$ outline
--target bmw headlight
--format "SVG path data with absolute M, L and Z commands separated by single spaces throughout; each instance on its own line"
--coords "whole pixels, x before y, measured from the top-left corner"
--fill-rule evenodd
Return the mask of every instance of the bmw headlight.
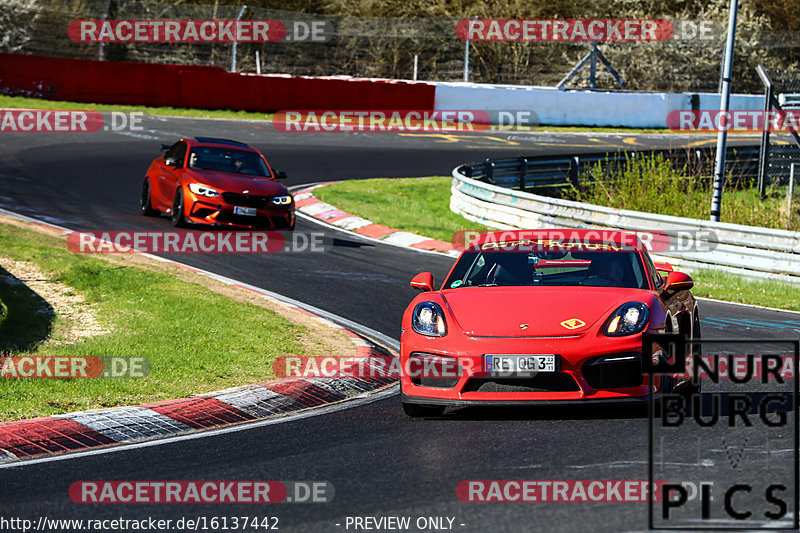
M 291 195 L 286 195 L 288 196 L 280 196 L 274 197 L 271 202 L 275 205 L 288 205 L 292 203 L 293 199 Z
M 219 196 L 218 191 L 208 186 L 196 183 L 192 183 L 188 186 L 192 192 L 200 196 L 213 197 Z
M 604 331 L 605 335 L 614 337 L 631 335 L 642 331 L 648 322 L 649 314 L 648 306 L 641 302 L 628 302 L 619 307 L 609 318 L 605 324 Z
M 412 326 L 414 331 L 422 335 L 440 337 L 446 335 L 447 331 L 443 310 L 440 305 L 434 302 L 420 302 L 414 309 L 412 316 Z

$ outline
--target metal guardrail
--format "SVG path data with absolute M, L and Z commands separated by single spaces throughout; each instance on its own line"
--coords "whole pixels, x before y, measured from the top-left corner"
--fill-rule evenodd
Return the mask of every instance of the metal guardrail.
M 536 187 L 559 187 L 571 185 L 577 186 L 579 177 L 599 164 L 605 172 L 612 173 L 629 159 L 662 155 L 674 168 L 681 169 L 685 167 L 691 171 L 700 173 L 705 169 L 709 174 L 713 171 L 714 157 L 714 150 L 710 148 L 685 150 L 661 150 L 633 151 L 613 153 L 591 153 L 574 156 L 535 156 L 481 161 L 460 166 L 460 172 L 466 177 L 480 180 L 503 187 L 524 189 Z M 733 147 L 728 149 L 726 169 L 734 180 L 745 178 L 756 178 L 758 174 L 759 151 L 758 147 Z
M 694 243 L 683 250 L 679 246 L 650 254 L 658 260 L 668 260 L 676 266 L 688 270 L 709 269 L 720 270 L 751 277 L 776 279 L 800 283 L 800 232 L 714 222 L 611 208 L 537 195 L 524 191 L 514 190 L 468 177 L 464 171 L 476 165 L 463 165 L 453 170 L 450 209 L 472 221 L 497 229 L 526 229 L 545 228 L 568 229 L 614 229 L 639 232 L 657 232 L 668 235 L 675 244 L 690 236 Z M 485 166 L 494 163 L 494 172 L 501 168 L 505 178 L 514 178 L 511 166 L 499 166 L 500 161 L 482 162 Z

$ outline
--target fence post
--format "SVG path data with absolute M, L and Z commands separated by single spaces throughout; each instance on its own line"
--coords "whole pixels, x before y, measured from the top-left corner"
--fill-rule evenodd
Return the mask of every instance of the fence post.
M 102 21 L 107 20 L 110 7 L 110 0 L 106 0 L 105 2 L 103 15 L 102 16 Z M 98 61 L 104 61 L 104 43 L 100 41 L 98 49 Z
M 521 169 L 519 181 L 519 187 L 523 192 L 526 188 L 527 161 L 527 158 L 521 156 L 520 161 L 521 165 Z
M 787 223 L 786 230 L 790 229 L 792 214 L 792 204 L 794 187 L 795 175 L 795 170 L 797 163 L 791 163 L 790 166 L 789 182 L 789 186 L 787 196 Z
M 469 79 L 469 57 L 470 43 L 469 39 L 471 32 L 472 25 L 472 21 L 470 21 L 467 26 L 467 34 L 465 37 L 465 55 L 464 64 L 463 81 L 468 83 Z M 475 20 L 479 17 L 474 16 L 472 20 Z
M 232 57 L 231 72 L 234 73 L 236 72 L 237 48 L 238 41 L 234 40 L 232 47 Z M 240 10 L 238 15 L 236 19 L 236 23 L 237 25 L 247 7 L 246 5 L 243 5 Z
M 766 178 L 769 155 L 769 150 L 770 128 L 767 122 L 768 114 L 771 109 L 774 96 L 772 83 L 761 65 L 759 65 L 757 71 L 766 85 L 765 96 L 763 122 L 763 127 L 760 144 L 760 154 L 758 178 L 758 190 L 762 198 L 764 197 L 766 188 Z

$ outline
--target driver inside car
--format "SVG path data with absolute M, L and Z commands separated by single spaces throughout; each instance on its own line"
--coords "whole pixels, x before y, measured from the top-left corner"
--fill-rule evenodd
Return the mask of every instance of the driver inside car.
M 630 286 L 627 279 L 624 267 L 621 261 L 622 258 L 616 258 L 607 254 L 606 256 L 598 256 L 594 258 L 588 270 L 589 274 L 586 279 L 604 279 L 610 281 L 614 287 L 626 287 Z

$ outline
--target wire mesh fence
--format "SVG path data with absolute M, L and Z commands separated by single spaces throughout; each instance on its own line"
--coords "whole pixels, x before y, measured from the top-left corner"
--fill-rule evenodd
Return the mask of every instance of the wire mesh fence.
M 237 5 L 203 5 L 125 0 L 6 0 L 0 14 L 0 51 L 74 58 L 219 66 L 230 71 L 234 61 L 238 72 L 257 72 L 256 55 L 258 51 L 261 72 L 295 75 L 375 77 L 395 79 L 413 79 L 415 55 L 418 59 L 417 79 L 437 81 L 461 81 L 464 76 L 466 50 L 469 46 L 468 80 L 476 82 L 555 86 L 590 49 L 590 43 L 554 42 L 463 42 L 456 34 L 457 18 L 370 18 L 298 13 Z M 715 30 L 702 39 L 700 33 L 691 38 L 674 38 L 664 42 L 601 43 L 601 50 L 625 81 L 629 90 L 666 91 L 717 91 L 724 36 L 720 23 L 714 23 Z M 67 26 L 75 20 L 133 20 L 156 19 L 189 20 L 233 20 L 241 16 L 241 20 L 281 20 L 288 29 L 288 39 L 277 42 L 259 43 L 172 43 L 134 42 L 97 43 L 75 42 L 68 37 Z M 800 68 L 800 44 L 794 32 L 762 31 L 753 21 L 743 20 L 737 35 L 734 89 L 738 92 L 760 92 L 760 85 L 754 69 L 759 62 L 771 67 Z M 323 21 L 326 25 L 324 42 L 292 40 L 295 22 Z M 598 68 L 596 88 L 618 88 L 617 83 L 605 68 Z M 587 87 L 589 72 L 585 68 L 566 87 Z M 674 21 L 677 29 L 689 21 Z

